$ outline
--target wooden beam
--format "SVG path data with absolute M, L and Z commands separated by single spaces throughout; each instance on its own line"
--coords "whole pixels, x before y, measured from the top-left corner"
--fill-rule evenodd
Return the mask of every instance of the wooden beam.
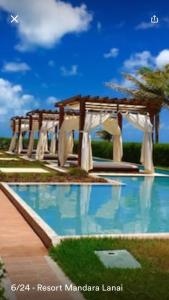
M 85 120 L 85 112 L 86 114 L 85 107 L 85 101 L 81 101 L 80 104 L 80 111 L 79 126 L 79 137 L 78 152 L 78 166 L 81 167 L 81 162 L 82 146 L 83 133 L 82 131 L 84 130 Z

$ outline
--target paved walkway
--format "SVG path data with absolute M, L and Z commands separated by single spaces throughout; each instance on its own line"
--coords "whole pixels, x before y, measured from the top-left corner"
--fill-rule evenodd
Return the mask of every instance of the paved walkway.
M 44 299 L 48 300 L 52 299 L 59 300 L 67 300 L 72 299 L 72 296 L 66 292 L 38 292 L 32 288 L 37 286 L 38 282 L 47 285 L 60 285 L 61 282 L 50 263 L 46 260 L 47 250 L 39 238 L 2 191 L 0 191 L 0 255 L 4 262 L 11 283 L 22 284 L 30 284 L 31 291 L 23 292 L 16 292 L 16 300 L 35 300 Z

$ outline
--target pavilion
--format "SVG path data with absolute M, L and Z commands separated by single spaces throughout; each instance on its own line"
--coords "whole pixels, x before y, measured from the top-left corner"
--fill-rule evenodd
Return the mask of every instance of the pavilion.
M 28 117 L 20 116 L 16 116 L 12 118 L 11 119 L 11 128 L 13 133 L 11 141 L 8 152 L 13 153 L 19 154 L 24 151 L 23 146 L 23 138 L 25 135 L 25 134 L 29 133 L 29 119 Z
M 150 173 L 154 172 L 152 156 L 152 135 L 154 127 L 154 119 L 155 115 L 158 110 L 157 103 L 147 100 L 129 99 L 123 98 L 123 99 L 103 97 L 95 97 L 78 95 L 56 103 L 55 105 L 59 110 L 59 130 L 58 151 L 59 165 L 64 166 L 68 155 L 73 146 L 72 145 L 73 142 L 72 131 L 79 131 L 78 156 L 78 166 L 86 171 L 106 169 L 110 164 L 99 166 L 93 163 L 90 131 L 100 125 L 113 136 L 113 155 L 114 169 L 120 168 L 133 170 L 133 166 L 126 165 L 121 162 L 123 154 L 122 145 L 122 126 L 123 118 L 125 118 L 136 128 L 144 132 L 144 137 L 141 152 L 141 158 L 140 160 L 144 167 L 144 169 Z M 111 169 L 113 170 L 113 165 L 111 165 Z M 68 115 L 71 111 L 72 115 Z
M 37 160 L 41 160 L 45 157 L 45 153 L 52 156 L 56 155 L 57 143 L 57 133 L 59 122 L 59 115 L 57 111 L 47 110 L 34 110 L 29 112 L 25 115 L 29 118 L 29 139 L 27 153 L 27 157 L 31 157 L 33 153 L 35 141 L 35 135 L 38 135 L 38 140 L 36 149 L 35 153 L 35 157 Z M 49 137 L 50 139 L 50 148 L 49 145 Z

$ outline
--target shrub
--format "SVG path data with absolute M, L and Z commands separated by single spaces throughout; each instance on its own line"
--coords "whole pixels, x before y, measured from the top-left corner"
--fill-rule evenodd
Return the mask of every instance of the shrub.
M 141 147 L 141 143 L 134 143 L 128 142 L 130 143 L 123 143 L 123 161 L 131 162 L 136 163 L 140 163 Z M 155 165 L 158 166 L 169 166 L 169 144 L 155 144 L 153 148 L 153 160 Z M 93 155 L 94 156 L 107 159 L 112 159 L 113 155 L 113 151 L 112 142 L 106 141 L 92 141 L 92 145 Z M 78 144 L 76 140 L 74 147 L 74 150 L 76 154 L 77 152 Z
M 87 177 L 88 175 L 88 173 L 84 170 L 83 170 L 80 168 L 76 167 L 72 167 L 71 169 L 70 167 L 68 174 L 73 177 L 78 178 L 83 177 Z
M 0 138 L 0 149 L 4 150 L 8 150 L 9 149 L 10 141 L 12 139 L 8 138 Z

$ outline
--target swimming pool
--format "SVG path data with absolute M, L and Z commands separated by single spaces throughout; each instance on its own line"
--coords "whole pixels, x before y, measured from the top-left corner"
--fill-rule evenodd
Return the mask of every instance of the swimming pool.
M 60 236 L 82 235 L 134 233 L 169 233 L 169 177 L 136 177 L 138 176 L 127 177 L 114 176 L 110 178 L 120 181 L 125 184 L 120 186 L 104 185 L 81 185 L 77 184 L 63 185 L 56 184 L 52 185 L 9 185 L 46 223 Z

